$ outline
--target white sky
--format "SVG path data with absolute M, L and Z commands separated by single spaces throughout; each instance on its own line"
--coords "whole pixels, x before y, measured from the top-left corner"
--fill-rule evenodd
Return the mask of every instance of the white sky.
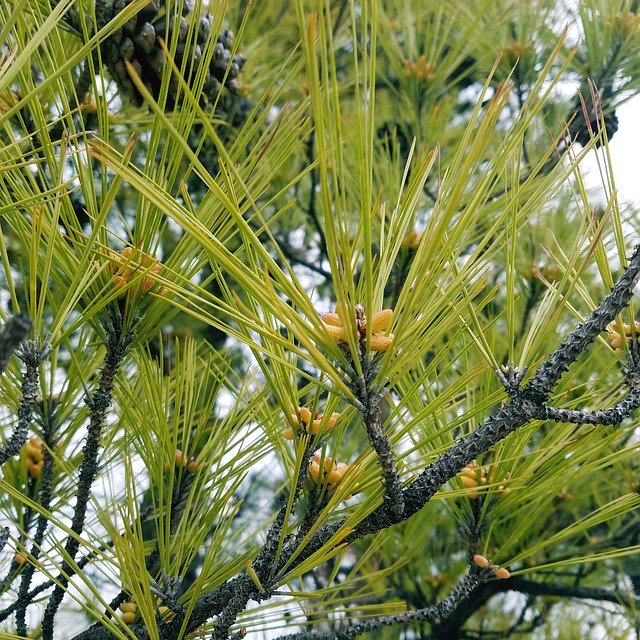
M 640 113 L 640 96 L 636 96 L 621 106 L 616 112 L 619 119 L 619 129 L 610 142 L 609 146 L 613 164 L 615 182 L 618 190 L 618 197 L 620 204 L 627 203 L 640 208 L 640 164 L 638 157 L 640 150 L 640 122 L 638 117 Z M 600 185 L 600 181 L 593 155 L 582 162 L 581 167 L 587 174 L 587 184 L 595 188 Z

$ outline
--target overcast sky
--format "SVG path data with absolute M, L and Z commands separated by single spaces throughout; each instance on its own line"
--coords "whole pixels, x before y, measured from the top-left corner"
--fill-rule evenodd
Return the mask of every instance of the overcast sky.
M 640 151 L 640 122 L 638 117 L 640 113 L 640 95 L 627 102 L 615 111 L 619 120 L 619 129 L 610 142 L 610 151 L 613 161 L 614 177 L 618 191 L 619 202 L 636 205 L 634 206 L 640 209 L 640 163 L 638 159 Z M 592 156 L 583 164 L 583 169 L 588 171 L 588 184 L 597 188 L 600 183 L 599 175 Z

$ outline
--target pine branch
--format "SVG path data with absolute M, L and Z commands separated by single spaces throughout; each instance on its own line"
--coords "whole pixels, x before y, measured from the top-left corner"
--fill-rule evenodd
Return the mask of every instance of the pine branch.
M 40 555 L 40 551 L 49 522 L 45 513 L 39 512 L 37 520 L 36 530 L 33 536 L 30 552 L 33 561 L 23 569 L 17 601 L 18 607 L 16 611 L 16 628 L 19 635 L 27 636 L 26 615 L 27 608 L 32 602 L 29 591 L 31 583 L 36 567 L 36 563 Z M 55 433 L 57 426 L 55 416 L 55 409 L 52 414 L 48 416 L 44 424 L 43 434 L 44 438 L 44 454 L 40 488 L 39 503 L 45 512 L 49 510 L 53 494 L 53 482 L 54 460 L 51 452 L 56 445 Z
M 41 347 L 34 341 L 28 341 L 18 350 L 17 355 L 26 366 L 26 371 L 23 376 L 22 395 L 18 412 L 18 421 L 12 435 L 0 448 L 0 465 L 5 463 L 8 459 L 18 454 L 22 446 L 26 443 L 29 426 L 33 418 L 33 413 L 38 391 L 38 367 L 50 354 L 51 348 L 47 341 Z M 9 333 L 12 337 L 10 343 L 21 331 L 14 329 L 9 328 Z M 23 324 L 22 329 L 27 325 Z M 3 328 L 7 327 L 8 322 Z
M 586 320 L 563 341 L 560 345 L 544 362 L 523 390 L 514 394 L 512 400 L 489 417 L 471 434 L 459 440 L 437 460 L 423 471 L 403 492 L 405 506 L 404 519 L 409 518 L 427 504 L 440 488 L 461 471 L 463 467 L 531 420 L 535 419 L 555 386 L 569 366 L 581 354 L 627 305 L 633 296 L 633 289 L 640 277 L 640 244 L 634 250 L 627 268 L 612 290 Z M 340 544 L 349 543 L 391 526 L 395 521 L 386 504 L 383 504 L 363 520 Z M 345 523 L 341 521 L 322 526 L 297 560 L 301 562 L 326 544 Z
M 356 397 L 361 407 L 361 412 L 368 438 L 376 453 L 382 470 L 385 489 L 384 502 L 392 518 L 397 522 L 404 519 L 404 499 L 400 480 L 394 456 L 393 447 L 383 428 L 380 407 L 379 407 L 382 397 L 381 391 L 373 384 L 378 370 L 376 356 L 372 357 L 365 349 L 361 347 L 361 359 L 363 370 L 363 375 L 355 380 L 353 385 Z
M 490 577 L 492 573 L 472 569 L 469 574 L 465 575 L 444 601 L 433 606 L 417 610 L 377 617 L 362 621 L 353 623 L 337 631 L 322 633 L 307 631 L 281 636 L 276 640 L 350 640 L 364 634 L 384 627 L 403 626 L 416 622 L 423 622 L 436 623 L 447 616 L 449 612 L 460 606 L 469 599 L 476 589 Z
M 23 340 L 26 338 L 33 325 L 31 319 L 23 315 L 14 315 L 7 320 L 0 330 L 0 374 L 4 371 L 10 358 Z
M 69 536 L 65 544 L 65 559 L 62 564 L 56 586 L 46 606 L 42 622 L 42 640 L 52 640 L 54 629 L 54 618 L 65 594 L 70 578 L 75 573 L 71 564 L 78 552 L 88 506 L 91 496 L 91 488 L 98 469 L 98 458 L 100 439 L 108 410 L 111 404 L 116 375 L 123 361 L 132 337 L 131 333 L 124 333 L 119 316 L 113 315 L 112 326 L 107 328 L 106 351 L 99 384 L 93 395 L 86 399 L 90 409 L 90 417 L 86 440 L 83 449 L 83 459 L 79 472 L 77 495 L 71 526 L 74 535 Z

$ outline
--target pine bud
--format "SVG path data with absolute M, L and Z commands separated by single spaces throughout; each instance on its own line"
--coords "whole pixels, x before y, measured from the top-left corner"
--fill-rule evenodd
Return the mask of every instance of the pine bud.
M 479 568 L 484 569 L 490 564 L 488 560 L 485 556 L 478 554 L 477 554 L 473 556 L 473 561 Z
M 507 569 L 502 567 L 498 567 L 495 571 L 495 576 L 499 579 L 506 579 L 510 578 L 510 573 Z

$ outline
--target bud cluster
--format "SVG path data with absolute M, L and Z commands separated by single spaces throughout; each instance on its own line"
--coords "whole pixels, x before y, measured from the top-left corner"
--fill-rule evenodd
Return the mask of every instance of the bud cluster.
M 194 458 L 188 458 L 180 449 L 176 449 L 175 452 L 174 460 L 170 462 L 166 462 L 164 465 L 164 470 L 170 470 L 174 464 L 177 468 L 183 467 L 190 473 L 194 472 L 197 468 L 198 464 Z
M 114 274 L 112 281 L 116 289 L 123 295 L 126 293 L 126 287 L 134 278 L 140 274 L 145 274 L 136 290 L 137 295 L 142 296 L 149 292 L 153 287 L 157 283 L 152 275 L 160 273 L 162 268 L 160 263 L 153 257 L 143 252 L 139 249 L 130 246 L 125 248 L 119 253 L 113 252 L 109 265 L 110 269 Z M 163 294 L 164 290 L 159 293 Z
M 475 499 L 479 497 L 480 493 L 480 488 L 493 483 L 495 480 L 496 471 L 495 467 L 491 468 L 480 467 L 475 462 L 471 462 L 463 468 L 459 475 L 460 480 L 470 499 Z M 505 494 L 510 492 L 510 488 L 500 483 L 497 488 L 498 492 Z
M 336 412 L 331 413 L 327 418 L 323 413 L 316 412 L 314 415 L 308 407 L 299 407 L 291 410 L 290 419 L 296 429 L 287 428 L 282 434 L 285 439 L 292 440 L 295 436 L 303 434 L 309 434 L 314 435 L 321 431 L 329 431 L 335 427 L 341 414 Z
M 515 61 L 519 60 L 533 53 L 533 47 L 531 42 L 527 41 L 519 42 L 513 40 L 510 45 L 501 49 L 501 53 L 505 56 L 510 63 L 515 63 Z
M 44 454 L 43 450 L 44 444 L 42 440 L 38 437 L 33 437 L 24 445 L 23 449 L 25 456 L 27 471 L 30 477 L 37 478 L 40 476 L 44 463 Z
M 625 343 L 628 344 L 634 340 L 640 343 L 640 322 L 635 322 L 633 327 L 625 322 L 622 326 L 623 330 L 622 335 L 618 332 L 619 326 L 615 323 L 610 324 L 607 328 L 608 336 L 610 344 L 617 356 L 624 357 L 624 352 L 622 348 Z M 623 334 L 625 338 L 625 342 L 623 342 L 622 336 Z
M 510 572 L 506 568 L 495 565 L 488 560 L 485 556 L 479 554 L 473 555 L 473 560 L 476 565 L 477 566 L 482 569 L 490 569 L 493 573 L 496 578 L 501 579 L 508 579 L 510 576 Z
M 640 15 L 629 11 L 617 14 L 613 19 L 611 23 L 612 29 L 615 34 L 625 37 L 632 37 L 640 35 Z
M 311 476 L 316 483 L 326 484 L 328 490 L 331 491 L 335 490 L 342 480 L 350 466 L 345 463 L 338 462 L 330 457 L 323 458 L 319 453 L 315 453 L 312 459 L 309 470 Z
M 373 314 L 371 318 L 371 329 L 370 350 L 376 352 L 386 351 L 393 343 L 394 335 L 383 333 L 391 321 L 393 314 L 393 309 L 385 309 Z M 347 332 L 346 328 L 350 322 L 348 315 L 338 305 L 333 313 L 324 313 L 320 316 L 324 323 L 327 332 L 332 340 L 337 343 L 345 342 L 347 338 Z M 358 304 L 351 322 L 355 322 L 362 346 L 366 343 L 367 321 L 363 308 Z
M 433 82 L 437 77 L 435 72 L 436 68 L 435 62 L 426 60 L 426 56 L 423 54 L 418 57 L 416 62 L 406 59 L 403 63 L 408 75 L 412 76 L 422 82 Z
M 135 623 L 138 618 L 139 614 L 138 609 L 138 605 L 131 601 L 121 603 L 118 607 L 122 614 L 121 617 L 122 621 L 126 624 L 130 624 Z

